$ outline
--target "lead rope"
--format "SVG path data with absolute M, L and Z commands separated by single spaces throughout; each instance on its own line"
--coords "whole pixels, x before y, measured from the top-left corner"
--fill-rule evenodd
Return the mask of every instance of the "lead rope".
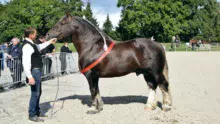
M 51 111 L 50 118 L 51 119 L 53 115 L 53 112 L 55 104 L 57 101 L 57 99 L 59 91 L 59 84 L 60 84 L 58 72 L 58 64 L 57 59 L 58 59 L 56 55 L 55 54 L 56 64 L 57 78 L 57 89 L 55 97 Z M 62 33 L 64 29 L 62 30 L 61 31 L 57 36 L 57 37 Z M 71 21 L 70 25 L 72 23 Z M 61 53 L 60 54 L 61 56 Z
M 53 114 L 53 110 L 56 102 L 57 102 L 57 98 L 59 91 L 59 82 L 58 69 L 57 58 L 56 56 L 56 61 L 57 75 L 57 90 L 56 94 L 52 108 L 50 118 L 51 119 Z M 93 27 L 94 27 L 97 32 L 98 30 L 99 35 L 100 34 L 104 41 L 104 46 L 103 47 L 104 51 L 107 51 L 108 47 L 106 43 L 106 39 L 105 38 L 99 29 L 95 28 L 97 27 L 95 26 L 89 21 L 85 19 L 84 20 L 88 23 Z M 62 32 L 63 30 L 57 35 L 59 36 Z M 78 16 L 77 18 L 79 18 Z
M 53 104 L 51 112 L 50 119 L 52 118 L 54 106 L 55 106 L 55 102 L 57 102 L 57 98 L 59 91 L 59 82 L 60 84 L 59 80 L 58 69 L 57 56 L 55 54 L 56 63 L 57 77 L 57 90 L 55 98 Z

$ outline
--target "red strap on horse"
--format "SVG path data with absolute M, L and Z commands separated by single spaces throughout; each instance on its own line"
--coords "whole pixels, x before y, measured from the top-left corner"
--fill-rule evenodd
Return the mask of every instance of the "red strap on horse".
M 111 51 L 114 45 L 114 41 L 113 43 L 112 41 L 108 49 L 106 50 L 108 51 L 106 51 L 94 62 L 93 63 L 82 70 L 79 72 L 84 73 L 88 71 L 98 64 L 98 63 L 102 61 L 102 59 L 104 59 L 107 54 Z

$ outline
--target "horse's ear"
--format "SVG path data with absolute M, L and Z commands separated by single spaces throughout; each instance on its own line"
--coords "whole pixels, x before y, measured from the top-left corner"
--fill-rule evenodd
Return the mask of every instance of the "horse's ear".
M 70 13 L 71 12 L 66 12 L 66 17 L 71 18 L 72 17 Z
M 69 22 L 73 21 L 72 20 L 72 17 L 70 13 L 71 12 L 66 12 L 66 16 Z

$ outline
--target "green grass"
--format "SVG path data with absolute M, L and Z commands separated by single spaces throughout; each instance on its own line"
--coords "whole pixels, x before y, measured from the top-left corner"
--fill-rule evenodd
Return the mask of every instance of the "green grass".
M 181 43 L 179 47 L 176 47 L 176 51 L 186 51 L 186 48 L 185 43 Z M 171 46 L 170 48 L 171 44 L 172 43 L 161 43 L 162 45 L 166 47 L 166 51 L 170 51 L 170 50 Z M 190 50 L 192 49 L 187 49 Z
M 212 46 L 211 49 L 211 51 L 220 51 L 220 46 Z
M 186 51 L 186 47 L 185 43 L 181 43 L 179 47 L 176 47 L 176 51 Z M 171 43 L 161 43 L 162 45 L 166 47 L 166 51 L 170 51 L 170 49 Z M 220 46 L 211 46 L 211 51 L 220 51 Z M 187 48 L 187 51 L 192 51 L 192 49 L 191 48 Z M 206 50 L 201 50 L 204 51 L 208 51 Z

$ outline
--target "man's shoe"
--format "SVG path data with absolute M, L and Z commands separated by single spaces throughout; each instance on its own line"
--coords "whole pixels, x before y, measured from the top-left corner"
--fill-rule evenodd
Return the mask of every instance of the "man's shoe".
M 3 92 L 5 90 L 0 84 L 0 92 Z
M 36 115 L 39 117 L 48 117 L 48 115 L 38 114 L 40 115 Z
M 39 118 L 39 117 L 35 115 L 34 117 L 29 117 L 29 120 L 35 122 L 44 122 L 44 120 Z

